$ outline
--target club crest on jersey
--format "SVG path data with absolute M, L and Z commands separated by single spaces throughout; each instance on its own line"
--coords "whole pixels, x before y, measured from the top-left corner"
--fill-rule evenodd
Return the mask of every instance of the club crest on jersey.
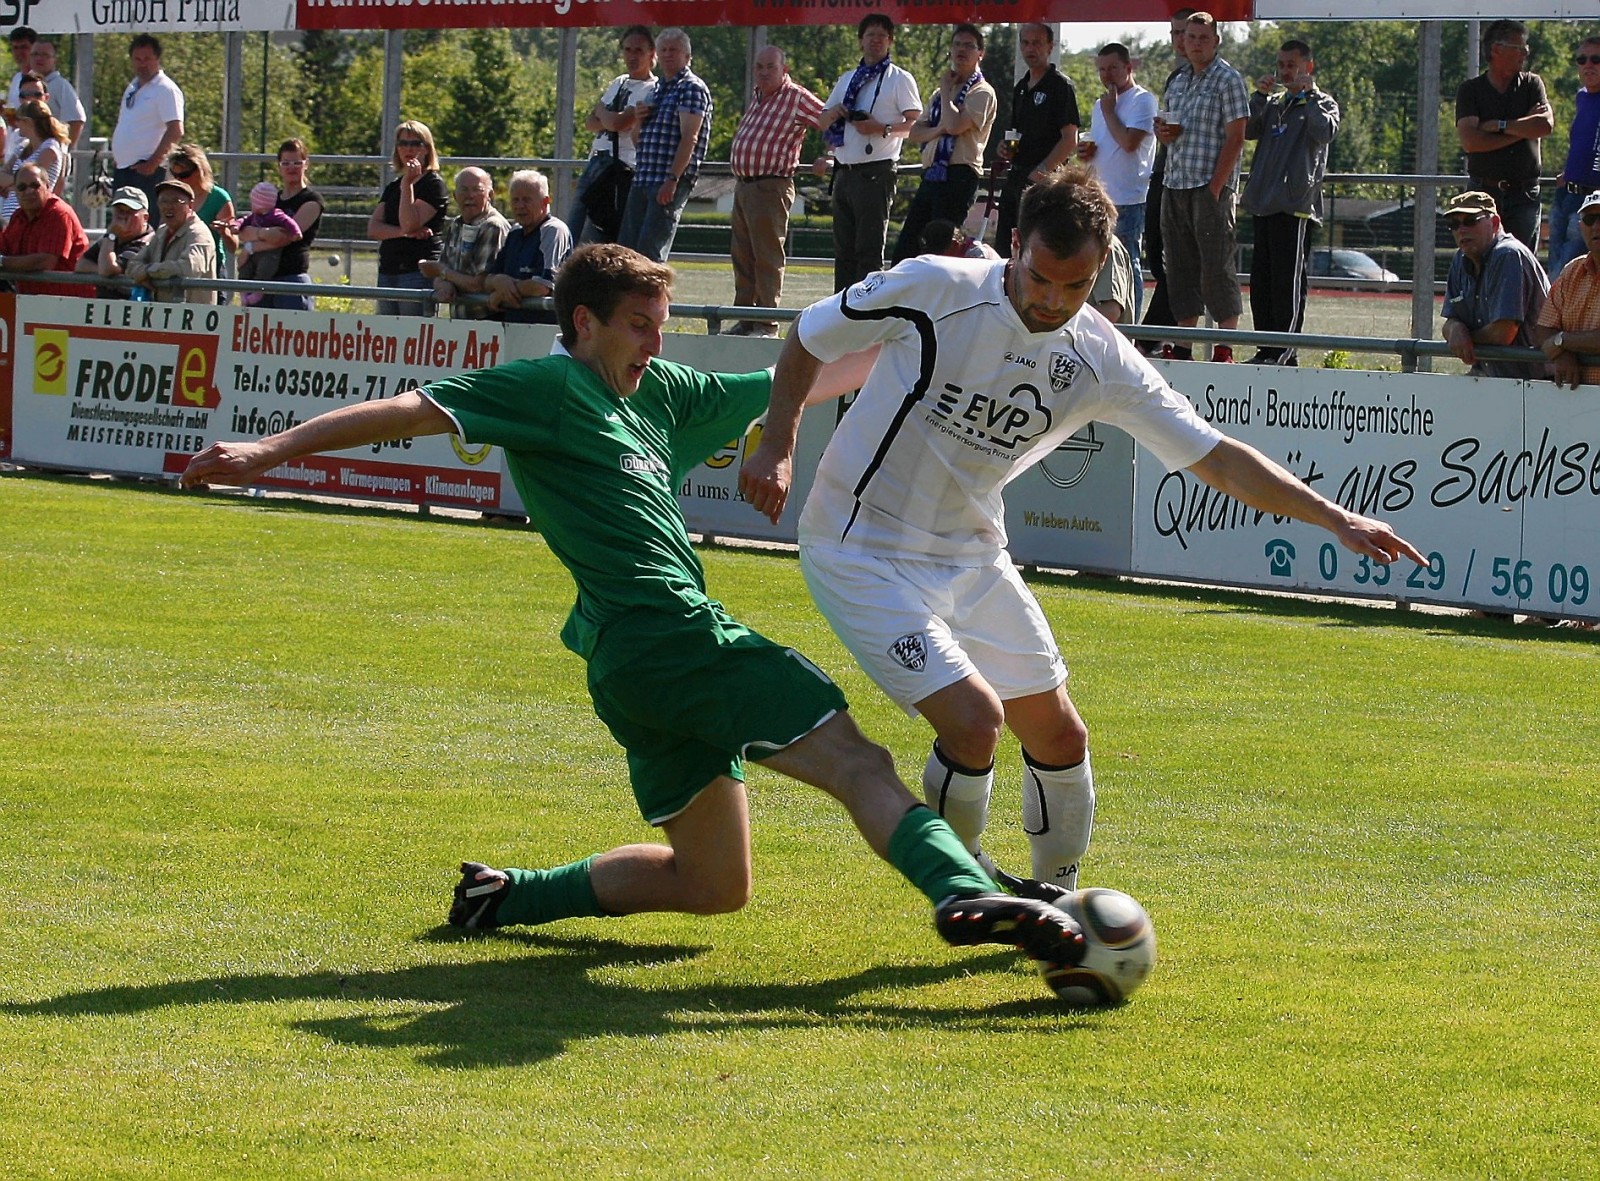
M 1049 377 L 1053 388 L 1058 392 L 1067 389 L 1076 378 L 1079 366 L 1077 361 L 1065 352 L 1053 352 L 1050 358 Z
M 850 288 L 847 294 L 847 302 L 865 298 L 882 285 L 885 280 L 885 273 L 877 270 Z
M 919 672 L 923 670 L 927 661 L 927 649 L 926 634 L 922 632 L 906 634 L 894 641 L 888 649 L 889 655 L 906 669 Z

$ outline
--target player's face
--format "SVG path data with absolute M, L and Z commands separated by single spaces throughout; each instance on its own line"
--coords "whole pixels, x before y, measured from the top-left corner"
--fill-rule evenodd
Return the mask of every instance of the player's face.
M 1065 257 L 1054 254 L 1040 240 L 1037 233 L 1025 243 L 1015 242 L 1014 256 L 1008 268 L 1008 294 L 1015 310 L 1030 332 L 1056 331 L 1083 307 L 1107 254 L 1092 243 L 1075 255 Z
M 662 328 L 669 317 L 669 296 L 666 292 L 652 297 L 635 293 L 623 297 L 613 311 L 609 322 L 602 322 L 585 307 L 579 307 L 575 322 L 578 338 L 571 355 L 595 372 L 618 397 L 627 397 L 636 391 L 650 359 L 660 354 L 662 343 Z

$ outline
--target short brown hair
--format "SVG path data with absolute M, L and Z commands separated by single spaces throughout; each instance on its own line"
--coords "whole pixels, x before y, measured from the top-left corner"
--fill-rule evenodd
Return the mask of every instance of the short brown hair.
M 1035 234 L 1050 252 L 1062 258 L 1076 255 L 1092 243 L 1102 253 L 1109 248 L 1116 220 L 1116 208 L 1100 183 L 1085 167 L 1074 165 L 1058 167 L 1043 180 L 1026 189 L 1019 206 L 1017 229 L 1024 246 Z
M 608 323 L 621 299 L 634 294 L 650 297 L 665 294 L 670 297 L 674 275 L 670 267 L 650 260 L 632 249 L 611 243 L 583 245 L 571 253 L 556 275 L 552 292 L 562 344 L 570 348 L 578 339 L 573 316 L 577 307 L 584 306 L 603 323 Z

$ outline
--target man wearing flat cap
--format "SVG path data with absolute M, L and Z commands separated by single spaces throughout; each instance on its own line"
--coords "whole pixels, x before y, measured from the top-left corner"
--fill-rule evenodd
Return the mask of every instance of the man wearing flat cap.
M 1528 248 L 1503 228 L 1493 196 L 1481 191 L 1467 191 L 1449 200 L 1441 213 L 1459 248 L 1451 264 L 1443 310 L 1443 336 L 1453 355 L 1469 366 L 1472 375 L 1518 378 L 1541 378 L 1545 367 L 1540 362 L 1479 361 L 1477 346 L 1534 347 L 1530 332 L 1547 297 L 1549 286 L 1542 268 Z
M 78 263 L 76 269 L 79 273 L 96 274 L 108 280 L 121 276 L 150 240 L 154 232 L 150 224 L 148 198 L 142 189 L 132 186 L 125 186 L 115 190 L 110 205 L 110 220 L 107 233 L 95 241 Z M 131 296 L 126 290 L 106 285 L 97 285 L 94 290 L 95 297 L 105 299 L 127 299 Z
M 1547 300 L 1537 317 L 1533 338 L 1553 364 L 1555 383 L 1576 389 L 1581 385 L 1600 385 L 1600 191 L 1586 195 L 1576 215 L 1581 239 L 1586 252 L 1565 265 L 1551 286 Z
M 186 182 L 169 178 L 156 185 L 156 202 L 161 224 L 127 269 L 128 276 L 134 283 L 149 286 L 153 281 L 179 278 L 213 278 L 216 273 L 216 246 L 210 229 L 195 216 L 194 192 Z M 208 288 L 153 287 L 153 297 L 161 302 L 216 303 L 216 293 Z

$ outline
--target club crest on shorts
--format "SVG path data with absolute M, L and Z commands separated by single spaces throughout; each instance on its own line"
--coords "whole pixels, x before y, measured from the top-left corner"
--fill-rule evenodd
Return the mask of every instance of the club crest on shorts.
M 1080 365 L 1069 354 L 1062 352 L 1053 352 L 1050 357 L 1049 376 L 1053 388 L 1059 392 L 1069 387 L 1076 377 Z
M 918 632 L 904 635 L 893 642 L 888 650 L 889 655 L 904 667 L 912 671 L 923 671 L 927 661 L 927 648 L 926 633 Z

